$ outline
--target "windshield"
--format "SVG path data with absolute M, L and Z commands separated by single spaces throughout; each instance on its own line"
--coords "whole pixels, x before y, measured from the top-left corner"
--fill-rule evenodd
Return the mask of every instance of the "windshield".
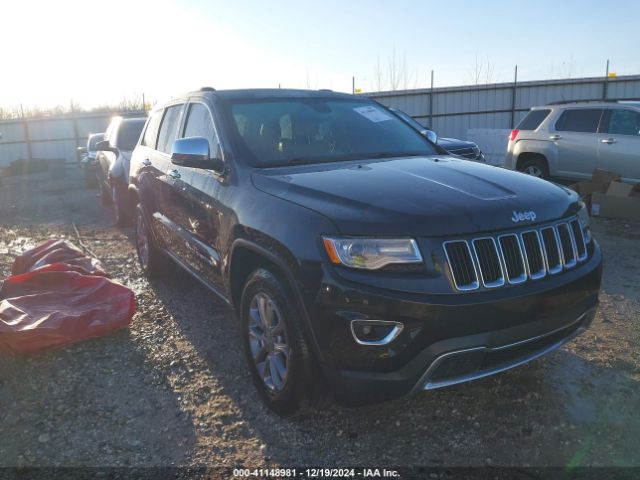
M 236 142 L 246 155 L 258 166 L 274 166 L 298 163 L 310 163 L 414 155 L 430 155 L 438 153 L 424 137 L 382 107 L 370 101 L 328 98 L 283 98 L 260 101 L 255 100 L 231 102 L 227 104 L 232 121 Z
M 132 151 L 137 143 L 145 123 L 145 119 L 129 119 L 121 121 L 123 122 L 117 134 L 116 145 L 120 150 L 127 151 Z

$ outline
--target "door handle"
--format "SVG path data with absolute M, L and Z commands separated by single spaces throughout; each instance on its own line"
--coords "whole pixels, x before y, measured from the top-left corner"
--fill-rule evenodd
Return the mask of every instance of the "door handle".
M 616 143 L 616 140 L 612 138 L 606 138 L 601 140 L 601 143 L 606 144 L 611 144 Z
M 145 159 L 141 162 L 143 166 L 147 167 L 152 165 L 152 163 L 149 159 Z
M 556 141 L 562 138 L 561 135 L 555 134 L 549 136 L 550 140 L 555 141 Z
M 177 179 L 181 178 L 181 176 L 177 169 L 171 169 L 167 171 L 167 175 L 175 179 Z

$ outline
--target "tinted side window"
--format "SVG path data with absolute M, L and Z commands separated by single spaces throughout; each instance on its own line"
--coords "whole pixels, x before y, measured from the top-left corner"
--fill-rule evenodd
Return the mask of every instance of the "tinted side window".
M 528 113 L 521 121 L 516 128 L 518 130 L 533 130 L 537 129 L 540 125 L 547 117 L 552 110 L 546 109 L 541 109 L 539 110 L 533 110 Z
M 607 133 L 623 135 L 633 135 L 637 136 L 640 135 L 640 113 L 631 110 L 621 109 L 612 109 L 609 113 L 609 119 Z
M 602 109 L 573 109 L 564 111 L 556 123 L 555 130 L 562 131 L 566 131 L 590 133 L 594 133 L 597 131 Z
M 177 130 L 179 125 L 180 113 L 182 105 L 176 105 L 167 108 L 165 111 L 159 133 L 157 144 L 157 150 L 165 153 L 170 154 L 173 143 L 177 136 Z
M 214 127 L 213 121 L 209 112 L 206 106 L 200 103 L 192 103 L 190 106 L 184 133 L 183 137 L 203 137 L 208 139 L 210 148 L 211 156 L 218 156 L 218 150 L 219 142 Z
M 159 111 L 152 114 L 149 119 L 144 134 L 141 144 L 150 147 L 155 150 L 158 133 L 158 129 L 162 115 L 162 111 Z

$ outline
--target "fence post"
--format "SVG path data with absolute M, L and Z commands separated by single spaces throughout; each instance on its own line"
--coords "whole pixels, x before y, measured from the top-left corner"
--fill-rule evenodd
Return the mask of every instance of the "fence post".
M 605 100 L 607 99 L 608 91 L 609 68 L 610 64 L 609 63 L 609 59 L 607 59 L 606 66 L 606 71 L 604 80 L 603 85 L 603 90 L 602 99 Z
M 77 148 L 80 146 L 80 142 L 79 131 L 78 127 L 77 118 L 75 114 L 72 114 L 73 116 L 72 120 L 73 124 L 74 136 L 75 142 L 75 146 L 74 150 L 75 154 L 75 161 L 78 162 L 79 160 Z
M 20 104 L 20 108 L 23 121 L 23 127 L 25 139 L 25 143 L 27 148 L 27 159 L 30 164 L 33 157 L 32 156 L 32 147 L 31 142 L 28 122 L 25 118 L 24 109 L 22 104 Z
M 429 128 L 433 129 L 433 102 L 434 76 L 434 72 L 435 71 L 431 70 L 431 80 L 429 98 Z
M 514 125 L 515 121 L 516 98 L 517 88 L 517 81 L 518 67 L 516 64 L 515 68 L 514 77 L 514 81 L 512 89 L 512 97 L 511 114 L 510 125 L 512 129 L 516 126 Z

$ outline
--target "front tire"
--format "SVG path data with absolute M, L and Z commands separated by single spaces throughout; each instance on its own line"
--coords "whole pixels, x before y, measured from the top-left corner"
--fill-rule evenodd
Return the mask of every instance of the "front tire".
M 310 405 L 314 389 L 310 382 L 319 380 L 313 373 L 313 362 L 310 350 L 305 340 L 299 323 L 300 313 L 292 296 L 278 278 L 268 270 L 260 268 L 249 275 L 242 294 L 240 305 L 240 320 L 245 354 L 250 368 L 255 386 L 266 405 L 281 416 L 288 416 L 301 411 Z

